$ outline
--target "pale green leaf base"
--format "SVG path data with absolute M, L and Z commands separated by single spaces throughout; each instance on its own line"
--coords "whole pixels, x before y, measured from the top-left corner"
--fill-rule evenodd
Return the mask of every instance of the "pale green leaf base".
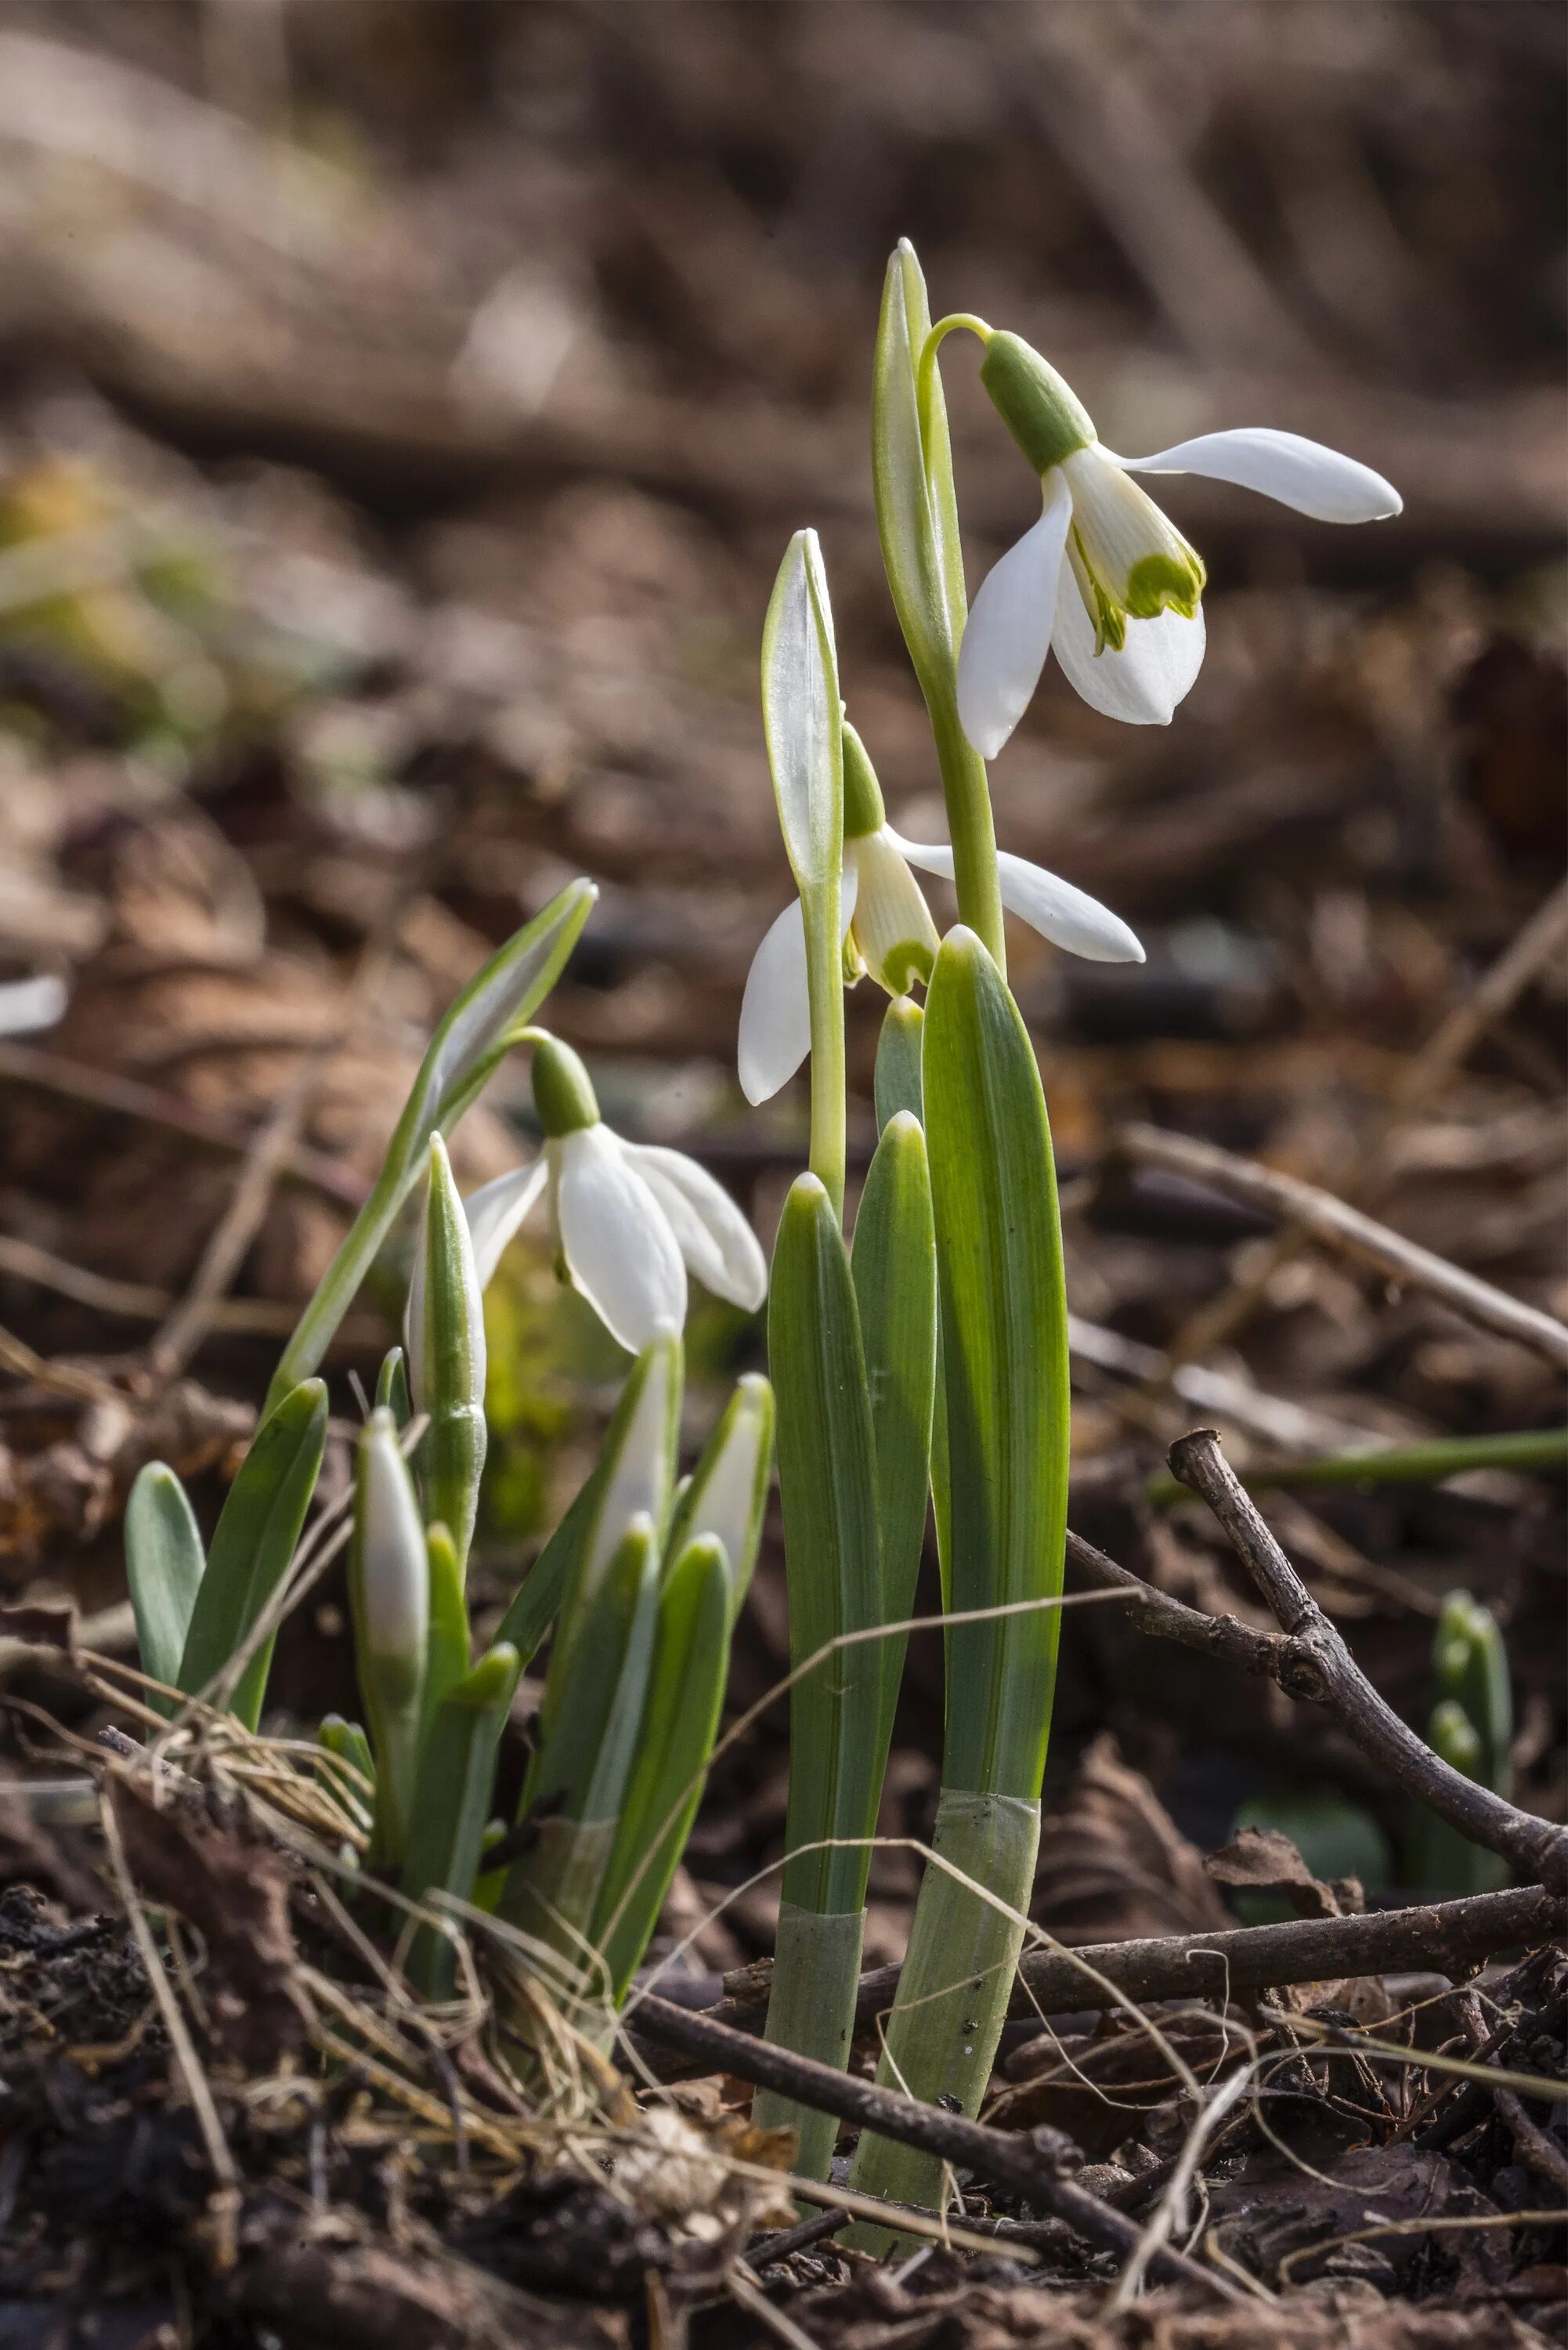
M 861 1956 L 864 1912 L 816 1915 L 786 1901 L 780 1908 L 773 1985 L 765 2033 L 768 2042 L 842 2070 L 846 2065 L 852 2037 Z M 759 2090 L 753 2103 L 753 2119 L 762 2128 L 793 2128 L 797 2134 L 796 2174 L 817 2180 L 826 2179 L 839 2126 L 836 2120 L 773 2092 Z

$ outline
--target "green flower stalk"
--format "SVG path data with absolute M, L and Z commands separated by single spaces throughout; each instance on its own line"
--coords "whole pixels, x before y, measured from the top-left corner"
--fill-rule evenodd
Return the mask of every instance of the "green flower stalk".
M 576 879 L 494 955 L 456 999 L 433 1035 L 371 1192 L 308 1303 L 275 1372 L 265 1409 L 274 1409 L 286 1392 L 317 1367 L 409 1194 L 425 1170 L 431 1135 L 449 1134 L 480 1094 L 558 978 L 597 896 L 592 882 Z

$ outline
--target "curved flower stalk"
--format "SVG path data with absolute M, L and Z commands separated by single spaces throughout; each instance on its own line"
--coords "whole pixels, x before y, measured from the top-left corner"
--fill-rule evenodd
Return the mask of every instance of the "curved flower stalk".
M 981 380 L 1043 484 L 1042 517 L 991 571 L 977 596 L 962 636 L 958 662 L 958 709 L 968 741 L 988 760 L 1003 747 L 1028 705 L 1050 650 L 1080 697 L 1108 716 L 1134 723 L 1167 723 L 1196 678 L 1206 645 L 1200 599 L 1207 575 L 1201 560 L 1132 474 L 1192 473 L 1254 490 L 1321 521 L 1355 524 L 1397 515 L 1403 501 L 1384 477 L 1354 459 L 1293 433 L 1256 426 L 1202 435 L 1147 457 L 1121 457 L 1100 443 L 1087 412 L 1055 370 L 1021 338 L 957 317 L 933 328 L 921 367 L 929 368 L 941 336 L 956 325 L 970 327 L 986 340 Z
M 844 966 L 850 984 L 866 972 L 895 999 L 907 994 L 914 981 L 929 982 L 939 943 L 937 929 L 911 868 L 952 880 L 955 857 L 950 846 L 909 841 L 888 824 L 877 776 L 856 729 L 844 723 L 845 825 L 843 907 Z M 742 1088 L 754 1106 L 774 1095 L 802 1065 L 811 1045 L 804 926 L 797 899 L 774 921 L 761 941 L 748 975 L 740 1020 L 738 1062 Z M 1029 860 L 1001 851 L 996 856 L 1002 904 L 1054 944 L 1090 960 L 1115 962 L 1144 961 L 1144 949 L 1127 923 L 1085 893 Z
M 535 1032 L 535 1102 L 546 1141 L 541 1158 L 480 1188 L 464 1201 L 479 1289 L 486 1287 L 507 1244 L 542 1196 L 546 1198 L 555 1243 L 565 1276 L 595 1310 L 619 1345 L 637 1354 L 661 1336 L 679 1335 L 686 1315 L 688 1269 L 711 1292 L 749 1312 L 760 1308 L 766 1293 L 766 1267 L 760 1245 L 739 1207 L 722 1185 L 689 1156 L 664 1147 L 629 1143 L 603 1123 L 589 1076 L 578 1055 L 558 1039 Z

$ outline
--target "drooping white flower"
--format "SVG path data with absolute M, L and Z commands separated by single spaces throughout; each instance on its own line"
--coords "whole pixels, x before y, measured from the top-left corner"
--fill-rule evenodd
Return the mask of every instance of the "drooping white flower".
M 1266 427 L 1205 434 L 1146 458 L 1122 458 L 1099 442 L 1091 420 L 1055 370 L 1017 336 L 993 332 L 987 344 L 981 380 L 1043 484 L 1042 517 L 992 569 L 980 589 L 961 639 L 958 669 L 958 705 L 965 733 L 983 757 L 993 758 L 1006 743 L 1031 699 L 1050 650 L 1082 698 L 1107 715 L 1135 723 L 1166 723 L 1197 676 L 1205 645 L 1200 599 L 1206 576 L 1202 561 L 1131 474 L 1191 473 L 1251 488 L 1318 520 L 1350 524 L 1385 518 L 1401 511 L 1399 494 L 1372 469 L 1320 443 Z
M 906 993 L 914 982 L 929 979 L 940 940 L 911 867 L 951 879 L 955 868 L 950 847 L 907 840 L 888 823 L 877 778 L 858 736 L 846 722 L 844 727 L 844 854 L 843 913 L 846 977 L 852 983 L 867 972 L 893 997 Z M 803 919 L 799 900 L 793 900 L 764 934 L 748 974 L 740 1020 L 738 1063 L 741 1086 L 753 1105 L 769 1098 L 794 1074 L 811 1048 Z M 1085 893 L 1030 861 L 1002 851 L 998 862 L 1002 903 L 1054 944 L 1092 961 L 1142 962 L 1144 949 L 1127 925 Z
M 546 1198 L 556 1246 L 566 1279 L 585 1296 L 619 1344 L 637 1354 L 659 1336 L 680 1335 L 686 1315 L 688 1267 L 711 1291 L 750 1312 L 761 1305 L 766 1291 L 766 1268 L 761 1247 L 736 1202 L 715 1179 L 689 1156 L 665 1147 L 628 1143 L 602 1122 L 588 1076 L 576 1054 L 555 1038 L 540 1038 L 534 1054 L 534 1097 L 546 1141 L 538 1159 L 479 1189 L 464 1201 L 480 1289 L 490 1282 L 506 1245 L 542 1195 Z

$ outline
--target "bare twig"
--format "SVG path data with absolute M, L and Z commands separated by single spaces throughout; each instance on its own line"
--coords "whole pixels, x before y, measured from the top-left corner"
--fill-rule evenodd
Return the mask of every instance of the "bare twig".
M 1331 1193 L 1307 1182 L 1192 1138 L 1142 1124 L 1123 1128 L 1116 1146 L 1130 1158 L 1212 1186 L 1290 1222 L 1311 1237 L 1326 1242 L 1371 1264 L 1396 1282 L 1421 1289 L 1472 1322 L 1526 1346 L 1561 1367 L 1568 1367 L 1568 1326 L 1408 1240 Z
M 179 1302 L 173 1293 L 158 1286 L 102 1276 L 23 1239 L 0 1233 L 0 1273 L 58 1294 L 98 1312 L 128 1320 L 161 1322 Z M 297 1309 L 283 1302 L 258 1298 L 223 1298 L 213 1308 L 210 1327 L 231 1334 L 286 1337 L 298 1320 Z
M 1005 2133 L 857 2078 L 649 1994 L 639 2000 L 638 2025 L 649 2036 L 705 2060 L 707 2069 L 727 2071 L 826 2113 L 936 2155 L 955 2167 L 971 2167 L 1012 2190 L 1093 2242 L 1127 2256 L 1139 2242 L 1139 2230 L 1126 2217 L 1072 2182 L 1064 2158 L 1069 2144 L 1056 2132 Z M 1149 2266 L 1168 2280 L 1199 2283 L 1229 2299 L 1235 2292 L 1194 2262 L 1166 2248 L 1155 2254 Z
M 1559 1894 L 1568 1890 L 1568 1831 L 1532 1815 L 1448 1765 L 1395 1713 L 1361 1672 L 1339 1632 L 1306 1589 L 1226 1459 L 1214 1430 L 1199 1430 L 1179 1440 L 1168 1456 L 1173 1474 L 1207 1502 L 1284 1633 L 1286 1645 L 1274 1677 L 1288 1695 L 1325 1705 L 1356 1743 L 1402 1787 L 1477 1844 L 1505 1857 L 1521 1872 Z
M 1232 1993 L 1396 1970 L 1422 1970 L 1455 1975 L 1500 1950 L 1537 1946 L 1568 1930 L 1568 1901 L 1532 1887 L 1331 1919 L 1311 1918 L 1062 1950 L 1025 1950 L 1012 2009 L 1015 2015 L 1108 2007 L 1124 1999 L 1140 2002 L 1176 1998 L 1224 1998 Z M 765 1969 L 747 1970 L 745 1994 L 724 2000 L 709 2012 L 712 2020 L 745 2033 L 762 2032 L 769 1996 Z M 869 2033 L 896 1996 L 900 1970 L 896 1964 L 862 1974 L 857 2002 L 857 2032 Z M 681 2077 L 691 2067 L 655 2066 L 661 2078 Z

